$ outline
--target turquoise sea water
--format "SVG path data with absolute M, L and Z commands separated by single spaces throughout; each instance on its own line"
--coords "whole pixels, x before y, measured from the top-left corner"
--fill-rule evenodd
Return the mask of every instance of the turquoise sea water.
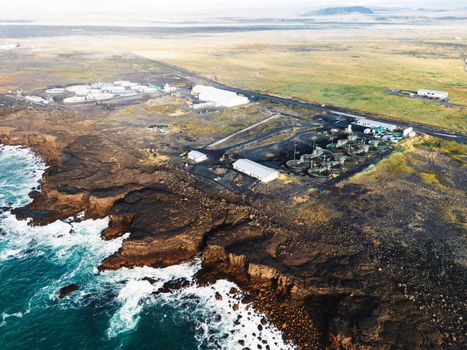
M 251 348 L 290 349 L 294 347 L 284 343 L 280 334 L 274 327 L 268 325 L 260 331 L 258 327 L 263 316 L 253 312 L 251 305 L 240 303 L 240 295 L 230 293 L 233 283 L 223 280 L 211 286 L 198 286 L 193 278 L 201 263 L 199 258 L 188 263 L 163 269 L 148 268 L 122 269 L 116 271 L 98 272 L 97 267 L 102 259 L 118 250 L 126 236 L 110 241 L 100 240 L 100 232 L 107 227 L 108 219 L 84 220 L 81 216 L 39 227 L 30 225 L 29 221 L 21 221 L 9 212 L 30 202 L 28 194 L 33 188 L 39 189 L 38 182 L 44 173 L 45 165 L 27 149 L 0 145 L 0 209 L 0 255 L 0 350 L 33 349 L 186 349 L 234 349 Z M 191 282 L 188 287 L 168 293 L 155 293 L 165 282 L 183 278 Z M 79 289 L 61 300 L 57 297 L 59 289 L 72 283 L 78 284 Z M 216 300 L 216 292 L 223 296 L 222 301 Z M 233 305 L 239 303 L 239 310 L 234 311 Z M 238 340 L 243 340 L 246 344 L 242 347 Z M 144 277 L 150 277 L 153 283 L 148 282 Z

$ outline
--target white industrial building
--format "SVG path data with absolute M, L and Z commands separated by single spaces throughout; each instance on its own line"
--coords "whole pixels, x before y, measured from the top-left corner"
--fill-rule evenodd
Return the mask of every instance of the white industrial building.
M 95 82 L 97 83 L 94 83 L 90 85 L 91 89 L 101 89 L 103 87 L 104 83 L 100 82 Z
M 139 93 L 135 90 L 129 89 L 128 89 L 118 92 L 118 95 L 121 97 L 128 97 L 137 95 Z
M 365 118 L 362 117 L 353 122 L 352 124 L 361 126 L 369 128 L 383 127 L 385 129 L 391 131 L 393 131 L 397 129 L 397 125 L 382 122 Z
M 413 129 L 413 127 L 408 127 L 403 130 L 403 137 L 414 137 L 416 134 Z
M 66 87 L 66 91 L 75 93 L 76 95 L 83 96 L 87 95 L 90 91 L 91 87 L 88 85 L 72 85 L 74 86 L 70 86 Z
M 211 86 L 197 85 L 192 89 L 191 94 L 198 97 L 199 101 L 209 102 L 218 107 L 233 107 L 243 105 L 249 103 L 249 99 L 247 97 L 241 96 L 233 92 L 216 88 Z
M 139 85 L 139 84 L 135 82 L 125 81 L 127 80 L 122 80 L 120 81 L 116 81 L 113 83 L 115 86 L 119 86 L 131 88 L 135 88 L 134 87 Z
M 203 162 L 203 161 L 207 160 L 207 156 L 205 154 L 195 150 L 193 150 L 188 153 L 188 158 L 193 161 L 197 163 Z
M 205 109 L 213 106 L 213 103 L 209 102 L 204 102 L 202 103 L 193 104 L 192 107 L 192 108 L 196 110 Z
M 163 88 L 164 92 L 169 93 L 176 92 L 177 90 L 178 89 L 174 86 L 172 86 L 167 83 L 166 83 Z
M 428 98 L 435 99 L 444 100 L 448 99 L 448 92 L 439 91 L 426 89 L 419 89 L 417 93 L 418 96 L 426 97 Z
M 66 104 L 73 103 L 81 103 L 86 101 L 86 97 L 84 96 L 71 96 L 73 97 L 64 98 L 63 102 Z
M 262 165 L 253 161 L 246 159 L 240 159 L 233 163 L 233 167 L 234 169 L 254 178 L 258 179 L 261 181 L 266 183 L 274 180 L 278 178 L 279 172 L 271 168 Z
M 112 99 L 114 96 L 113 94 L 109 93 L 103 93 L 99 91 L 100 92 L 92 92 L 86 96 L 86 100 L 91 100 L 100 101 Z
M 105 92 L 109 92 L 113 89 L 114 85 L 111 83 L 103 83 L 100 88 L 101 90 L 101 91 Z
M 111 87 L 106 89 L 106 92 L 113 93 L 117 93 L 115 94 L 122 92 L 126 90 L 126 88 L 122 86 L 113 86 Z
M 26 96 L 23 98 L 28 101 L 33 103 L 46 105 L 50 103 L 50 101 L 39 96 Z

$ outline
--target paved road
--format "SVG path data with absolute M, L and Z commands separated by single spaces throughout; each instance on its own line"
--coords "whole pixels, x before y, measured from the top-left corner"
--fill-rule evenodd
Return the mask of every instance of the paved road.
M 285 104 L 302 108 L 312 109 L 354 118 L 360 118 L 364 117 L 370 120 L 380 121 L 395 124 L 404 128 L 407 127 L 413 127 L 414 131 L 449 139 L 465 142 L 467 142 L 467 135 L 447 132 L 445 130 L 430 126 L 420 124 L 404 122 L 373 115 L 363 114 L 358 114 L 354 112 L 339 108 L 324 106 L 316 103 L 304 102 L 292 99 L 269 95 L 236 88 L 214 82 L 211 83 L 218 87 L 241 94 L 251 99 L 258 100 L 267 100 Z
M 186 69 L 173 65 L 158 61 L 160 65 L 171 69 L 182 76 L 188 76 L 197 81 L 215 86 L 227 90 L 241 94 L 253 100 L 266 100 L 297 107 L 316 110 L 354 118 L 359 118 L 363 117 L 372 120 L 395 124 L 403 128 L 409 127 L 413 127 L 416 132 L 435 136 L 456 141 L 467 142 L 467 135 L 458 133 L 451 133 L 443 129 L 418 123 L 410 123 L 373 115 L 357 113 L 343 108 L 326 106 L 316 103 L 300 101 L 293 99 L 280 97 L 242 89 L 223 84 L 208 78 L 199 76 L 199 75 Z

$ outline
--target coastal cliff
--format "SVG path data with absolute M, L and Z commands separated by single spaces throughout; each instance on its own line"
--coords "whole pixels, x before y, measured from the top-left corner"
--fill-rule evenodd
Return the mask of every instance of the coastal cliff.
M 41 183 L 41 192 L 31 192 L 34 202 L 14 212 L 20 218 L 30 217 L 39 225 L 83 213 L 90 218 L 111 217 L 110 226 L 101 234 L 106 240 L 131 232 L 120 250 L 102 262 L 100 269 L 117 269 L 124 266 L 144 266 L 164 267 L 187 261 L 200 254 L 204 257 L 203 268 L 198 277 L 203 284 L 227 277 L 246 291 L 258 310 L 265 313 L 280 330 L 301 349 L 392 349 L 396 348 L 417 349 L 455 347 L 462 335 L 458 317 L 461 312 L 462 282 L 459 264 L 446 253 L 446 241 L 440 242 L 429 232 L 434 232 L 455 243 L 460 230 L 457 225 L 444 226 L 440 223 L 433 226 L 432 217 L 423 214 L 427 204 L 432 206 L 434 215 L 443 205 L 443 193 L 411 190 L 414 178 L 400 180 L 401 190 L 377 190 L 370 184 L 350 184 L 333 188 L 323 193 L 300 220 L 283 220 L 257 202 L 216 188 L 185 172 L 167 165 L 153 166 L 141 162 L 141 154 L 133 149 L 122 148 L 117 136 L 111 140 L 95 124 L 83 129 L 83 124 L 73 127 L 55 127 L 43 111 L 19 111 L 4 115 L 0 122 L 0 143 L 29 146 L 44 159 L 50 167 Z M 72 125 L 76 115 L 64 113 L 62 117 Z M 456 167 L 450 159 L 440 158 L 444 167 Z M 422 233 L 414 238 L 408 238 L 409 227 Z M 459 186 L 459 179 L 453 179 L 453 186 Z M 429 278 L 434 273 L 440 280 Z

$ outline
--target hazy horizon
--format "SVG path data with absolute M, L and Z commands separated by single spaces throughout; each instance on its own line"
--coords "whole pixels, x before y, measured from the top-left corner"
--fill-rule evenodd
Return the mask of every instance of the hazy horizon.
M 139 19 L 157 21 L 171 21 L 179 19 L 188 20 L 197 20 L 210 17 L 255 17 L 259 18 L 270 17 L 292 17 L 304 12 L 326 7 L 347 6 L 366 6 L 372 8 L 409 8 L 406 2 L 399 0 L 394 1 L 384 0 L 360 0 L 352 1 L 346 0 L 321 2 L 317 1 L 289 0 L 285 6 L 283 1 L 273 0 L 257 0 L 253 1 L 241 0 L 233 1 L 217 0 L 200 0 L 195 3 L 187 0 L 173 0 L 168 2 L 145 0 L 134 0 L 130 2 L 126 0 L 83 0 L 71 2 L 56 0 L 18 0 L 8 2 L 2 5 L 1 20 L 31 20 L 60 21 L 79 18 L 86 20 L 95 21 L 100 19 L 104 20 Z M 415 0 L 410 3 L 410 9 L 424 8 L 433 10 L 463 8 L 467 6 L 467 1 L 460 1 L 447 0 L 442 2 L 438 0 L 429 0 L 425 1 Z

